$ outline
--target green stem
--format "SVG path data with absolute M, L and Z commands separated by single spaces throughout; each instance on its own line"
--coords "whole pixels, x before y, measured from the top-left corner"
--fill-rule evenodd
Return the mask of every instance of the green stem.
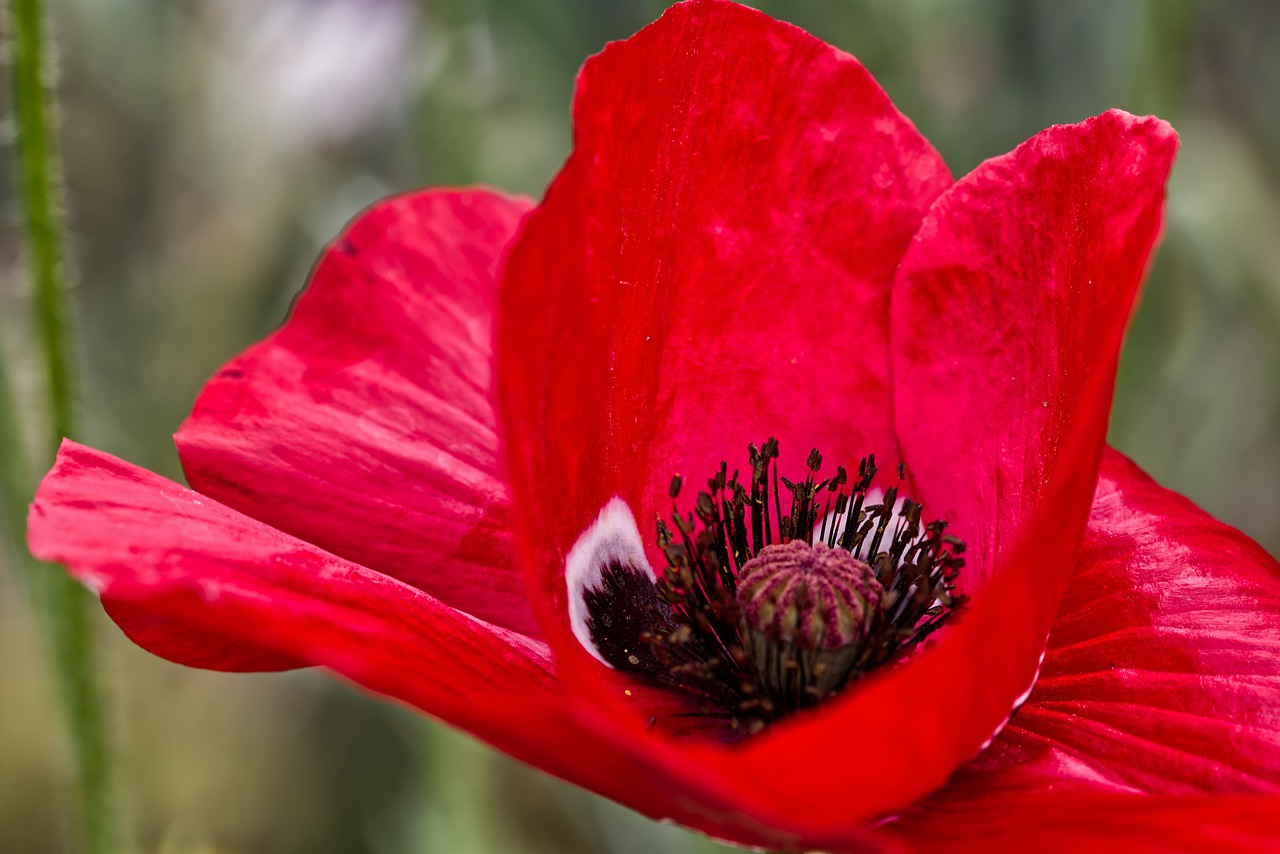
M 28 266 L 33 279 L 36 320 L 46 366 L 49 387 L 52 447 L 55 453 L 63 437 L 73 433 L 74 405 L 66 318 L 68 298 L 62 276 L 60 235 L 56 212 L 55 193 L 60 189 L 55 182 L 57 163 L 52 141 L 50 110 L 43 75 L 49 60 L 44 56 L 43 21 L 39 0 L 12 0 L 13 54 L 12 80 L 14 85 L 20 178 L 27 236 Z
M 52 66 L 45 50 L 47 43 L 40 0 L 11 0 L 12 64 L 20 194 L 23 204 L 28 269 L 32 278 L 36 326 L 44 365 L 49 401 L 48 451 L 51 457 L 64 437 L 73 435 L 76 416 L 67 320 L 70 299 L 65 277 L 56 196 L 60 189 L 52 119 L 52 88 L 46 85 L 45 72 Z M 69 728 L 79 787 L 83 851 L 93 854 L 111 854 L 121 850 L 117 804 L 114 800 L 103 700 L 94 659 L 92 597 L 66 574 L 47 570 L 35 572 L 56 670 L 59 692 Z
M 21 430 L 13 387 L 4 358 L 5 352 L 0 340 L 0 526 L 0 543 L 7 545 L 15 558 L 22 554 L 21 546 L 25 525 L 25 506 L 30 497 L 30 477 L 29 462 L 21 434 Z

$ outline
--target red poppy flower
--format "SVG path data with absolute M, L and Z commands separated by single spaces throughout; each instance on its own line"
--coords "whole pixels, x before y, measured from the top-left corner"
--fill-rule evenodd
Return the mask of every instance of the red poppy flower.
M 1116 112 L 1048 130 L 954 183 L 941 159 L 852 57 L 745 7 L 708 0 L 675 6 L 656 24 L 588 61 L 578 81 L 575 150 L 540 206 L 485 190 L 424 192 L 391 199 L 366 212 L 327 251 L 287 324 L 213 377 L 176 439 L 191 491 L 107 455 L 69 442 L 39 490 L 30 519 L 30 546 L 99 591 L 108 614 L 139 644 L 175 662 L 228 671 L 317 665 L 464 729 L 513 756 L 649 814 L 745 844 L 850 850 L 873 846 L 1069 848 L 1111 839 L 1137 849 L 1257 847 L 1280 838 L 1280 567 L 1252 542 L 1156 484 L 1103 442 L 1121 336 L 1162 221 L 1164 189 L 1177 141 L 1166 123 Z M 907 465 L 903 487 L 968 544 L 955 586 L 971 600 L 927 645 L 749 736 L 675 724 L 689 700 L 668 683 L 615 666 L 634 617 L 617 599 L 653 592 L 617 569 L 659 565 L 664 552 L 633 523 L 669 514 L 672 473 L 699 478 L 766 436 L 778 437 L 783 472 L 812 446 L 848 466 L 869 452 Z

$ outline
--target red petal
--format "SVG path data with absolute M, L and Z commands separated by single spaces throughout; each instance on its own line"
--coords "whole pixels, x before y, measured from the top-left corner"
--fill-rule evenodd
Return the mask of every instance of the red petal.
M 949 636 L 912 668 L 894 671 L 880 700 L 897 710 L 912 698 L 905 680 L 917 680 L 916 691 L 932 690 L 910 713 L 906 730 L 950 736 L 929 749 L 931 770 L 976 752 L 1031 683 L 1084 527 L 1104 437 L 1121 334 L 1162 221 L 1165 182 L 1177 142 L 1166 123 L 1111 112 L 1078 125 L 1050 128 L 1004 157 L 989 161 L 961 180 L 933 206 L 903 263 L 893 301 L 895 420 L 903 450 L 932 514 L 943 513 L 969 545 L 965 586 L 976 598 Z
M 1027 524 L 1067 465 L 1078 484 L 1059 524 L 1083 527 L 1107 419 L 1121 337 L 1163 219 L 1164 186 L 1176 149 L 1176 137 L 1167 123 L 1112 111 L 1078 125 L 1050 127 L 1005 156 L 989 160 L 957 183 L 934 205 L 905 257 L 893 301 L 895 424 L 903 449 L 932 511 L 955 514 L 957 531 L 966 539 L 972 582 L 987 579 L 1027 531 Z
M 515 243 L 504 276 L 498 371 L 518 511 L 526 534 L 548 620 L 563 621 L 565 614 L 564 555 L 613 495 L 625 497 L 647 533 L 676 471 L 702 481 L 725 459 L 744 466 L 747 443 L 779 437 L 786 460 L 798 467 L 815 444 L 831 459 L 853 464 L 866 452 L 890 448 L 887 337 L 888 291 L 897 264 L 928 203 L 950 182 L 944 164 L 856 60 L 795 28 L 728 2 L 691 2 L 672 7 L 657 23 L 589 60 L 580 75 L 574 109 L 576 150 Z
M 1118 787 L 1163 794 L 1264 791 L 1280 794 L 1280 564 L 1240 532 L 1213 520 L 1181 496 L 1160 487 L 1120 454 L 1110 451 L 1104 463 L 1083 550 L 1054 626 L 1040 681 L 1009 729 L 1040 749 L 1050 749 L 1076 760 L 1089 774 Z
M 302 662 L 255 645 L 216 629 L 206 629 L 183 618 L 171 616 L 171 612 L 182 612 L 182 603 L 163 604 L 161 595 L 141 605 L 107 592 L 101 595 L 103 608 L 129 639 L 139 646 L 169 661 L 186 666 L 213 670 L 243 672 L 277 671 L 307 666 L 307 662 Z
M 218 645 L 198 653 L 210 660 L 218 649 L 253 649 L 293 663 L 323 665 L 368 689 L 394 697 L 468 731 L 524 761 L 656 817 L 669 818 L 716 835 L 759 845 L 795 846 L 797 839 L 739 811 L 737 789 L 724 777 L 668 753 L 653 753 L 600 712 L 564 701 L 544 643 L 491 625 L 451 608 L 412 587 L 329 554 L 164 479 L 102 453 L 68 442 L 39 490 L 29 520 L 29 543 L 37 557 L 61 562 L 111 604 L 154 619 L 145 641 L 155 653 L 182 660 L 193 649 L 191 629 Z
M 39 489 L 29 517 L 28 542 L 37 558 L 60 562 L 114 606 L 127 607 L 135 620 L 145 613 L 155 620 L 148 634 L 154 652 L 170 659 L 189 660 L 190 638 L 162 633 L 188 626 L 231 647 L 245 642 L 303 664 L 329 664 L 342 660 L 353 637 L 402 651 L 410 642 L 421 645 L 412 664 L 400 663 L 406 673 L 435 670 L 436 690 L 456 691 L 460 703 L 486 682 L 500 676 L 516 687 L 526 683 L 545 687 L 553 680 L 545 645 L 462 614 L 410 586 L 328 554 L 176 484 L 103 453 L 67 441 Z
M 933 843 L 964 836 L 995 846 L 988 834 L 1054 834 L 1064 848 L 1125 828 L 1154 834 L 1147 845 L 1209 850 L 1234 839 L 1262 848 L 1253 833 L 1275 845 L 1280 841 L 1280 800 L 1192 797 L 1132 798 L 1115 794 L 1141 792 L 1169 796 L 1199 793 L 1280 793 L 1280 565 L 1247 537 L 1207 516 L 1185 499 L 1155 484 L 1128 460 L 1111 450 L 1104 458 L 1085 541 L 1052 632 L 1039 680 L 1030 698 L 988 750 L 901 823 L 903 833 Z
M 886 827 L 918 850 L 932 852 L 1028 851 L 1071 854 L 1082 851 L 1165 854 L 1169 852 L 1244 853 L 1275 851 L 1280 843 L 1280 798 L 1238 796 L 1156 797 L 1123 794 L 1028 792 L 1014 787 L 990 791 L 982 801 L 956 800 L 934 806 L 928 818 Z
M 494 417 L 490 397 L 490 357 L 496 262 L 529 203 L 486 190 L 421 192 L 384 201 L 362 214 L 324 255 L 285 327 L 229 363 L 203 390 L 190 417 L 176 437 L 186 474 L 193 487 L 255 518 L 344 557 L 397 577 L 456 607 L 503 626 L 528 633 L 534 626 L 510 540 L 505 481 L 499 473 Z

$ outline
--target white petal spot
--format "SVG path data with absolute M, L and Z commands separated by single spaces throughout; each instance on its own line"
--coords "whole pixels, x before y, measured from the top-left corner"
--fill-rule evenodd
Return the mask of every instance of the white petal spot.
M 588 624 L 588 613 L 585 596 L 587 590 L 598 590 L 602 585 L 602 570 L 614 563 L 641 569 L 653 580 L 654 574 L 645 554 L 642 540 L 634 517 L 628 505 L 621 497 L 615 496 L 606 503 L 595 520 L 578 538 L 566 557 L 565 571 L 570 625 L 574 635 L 589 653 L 605 664 L 610 666 L 592 640 Z

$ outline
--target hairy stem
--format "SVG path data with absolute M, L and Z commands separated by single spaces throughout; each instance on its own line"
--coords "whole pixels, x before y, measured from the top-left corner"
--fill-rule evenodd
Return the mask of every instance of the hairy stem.
M 56 193 L 60 190 L 53 126 L 53 93 L 44 76 L 52 66 L 46 51 L 48 35 L 39 0 L 12 0 L 10 7 L 11 42 L 19 196 L 23 205 L 27 267 L 31 276 L 36 328 L 48 395 L 48 452 L 51 457 L 64 437 L 75 434 L 76 413 L 68 317 L 70 298 L 66 280 Z M 36 566 L 32 575 L 46 625 L 61 701 L 69 731 L 78 783 L 83 850 L 92 854 L 111 854 L 121 850 L 120 822 L 114 797 L 103 702 L 94 656 L 92 596 L 63 573 Z M 21 451 L 16 440 L 13 447 L 2 448 L 6 453 Z

